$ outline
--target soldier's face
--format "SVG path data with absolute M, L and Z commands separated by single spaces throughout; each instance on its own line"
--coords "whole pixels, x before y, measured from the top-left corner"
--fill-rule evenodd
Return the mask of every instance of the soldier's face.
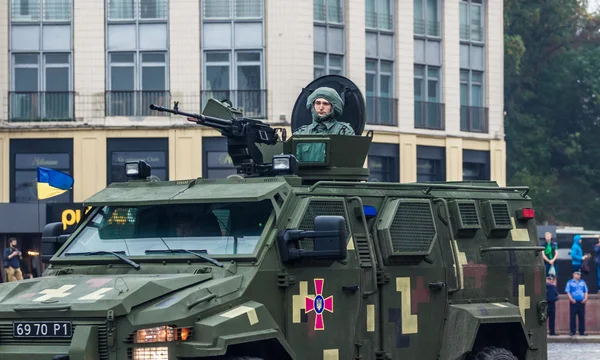
M 314 104 L 315 112 L 320 116 L 324 116 L 330 113 L 332 109 L 332 106 L 330 102 L 325 99 L 321 98 L 317 98 L 314 102 Z

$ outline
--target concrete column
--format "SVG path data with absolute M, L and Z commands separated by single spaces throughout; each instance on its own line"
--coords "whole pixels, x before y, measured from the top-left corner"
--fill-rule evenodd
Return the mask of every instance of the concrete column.
M 397 1 L 395 15 L 395 31 L 396 51 L 395 62 L 396 84 L 395 84 L 398 101 L 398 119 L 400 131 L 407 132 L 413 132 L 414 128 L 414 30 L 413 1 Z M 414 181 L 412 180 L 404 180 L 403 172 L 406 173 L 405 167 L 401 167 L 401 181 Z M 402 145 L 400 152 L 402 157 L 404 147 Z M 412 175 L 405 179 L 413 179 Z M 415 153 L 416 160 L 416 148 L 413 146 Z M 416 171 L 413 178 L 416 180 Z
M 489 110 L 489 134 L 494 137 L 504 135 L 504 45 L 503 0 L 485 1 L 485 18 L 484 27 L 486 31 L 485 41 L 486 65 L 485 79 L 487 85 L 486 98 L 486 104 Z
M 347 70 L 345 75 L 359 87 L 364 97 L 366 93 L 365 57 L 366 53 L 365 14 L 365 0 L 346 0 L 345 23 L 345 29 L 346 49 L 345 54 Z
M 408 134 L 402 134 L 399 136 L 400 150 L 400 182 L 403 183 L 412 182 L 416 182 L 417 178 L 417 136 Z
M 445 104 L 445 128 L 447 134 L 458 135 L 460 131 L 460 45 L 459 20 L 460 16 L 459 9 L 459 1 L 443 1 L 442 24 L 443 28 L 442 35 L 442 48 L 443 58 L 442 69 L 443 77 L 442 81 L 443 93 L 443 100 Z
M 463 146 L 463 141 L 461 138 L 448 137 L 446 140 L 446 177 L 447 181 L 459 181 L 463 179 L 462 175 L 463 169 L 463 158 L 462 154 Z
M 105 0 L 100 0 L 74 1 L 74 7 L 72 24 L 73 28 L 73 59 L 75 102 L 75 117 L 80 121 L 104 123 L 105 111 L 106 72 L 105 49 Z
M 307 85 L 313 78 L 313 1 L 281 0 L 265 0 L 266 68 L 267 110 L 268 120 L 278 123 L 283 122 L 290 124 L 294 104 L 303 87 Z
M 170 17 L 169 26 L 169 63 L 171 96 L 173 101 L 179 101 L 182 111 L 199 113 L 201 104 L 201 59 L 202 55 L 200 45 L 202 33 L 201 28 L 201 21 L 200 0 L 170 0 L 169 5 L 169 13 Z M 172 119 L 173 123 L 181 123 L 184 118 L 178 117 Z
M 492 140 L 490 143 L 490 176 L 491 180 L 497 181 L 500 186 L 506 186 L 506 144 L 504 140 Z

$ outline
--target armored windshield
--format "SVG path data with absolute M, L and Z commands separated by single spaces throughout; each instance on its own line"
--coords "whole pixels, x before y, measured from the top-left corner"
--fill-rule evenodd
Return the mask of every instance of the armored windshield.
M 119 252 L 127 256 L 140 256 L 157 255 L 152 250 L 182 249 L 205 252 L 212 255 L 252 254 L 267 222 L 273 211 L 270 199 L 258 202 L 180 204 L 174 205 L 165 204 L 142 206 L 107 206 L 102 208 L 86 225 L 61 255 L 105 251 Z

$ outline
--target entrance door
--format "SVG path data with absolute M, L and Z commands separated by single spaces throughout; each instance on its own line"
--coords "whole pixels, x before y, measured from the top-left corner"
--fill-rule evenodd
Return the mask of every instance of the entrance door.
M 361 302 L 361 280 L 356 251 L 349 249 L 346 261 L 303 259 L 290 265 L 286 269 L 289 275 L 295 278 L 295 283 L 287 288 L 286 304 L 287 312 L 286 337 L 299 359 L 318 359 L 337 360 L 354 358 L 356 330 L 359 325 L 359 309 Z M 313 230 L 314 217 L 321 215 L 337 215 L 346 218 L 348 229 L 352 228 L 344 198 L 336 197 L 304 199 L 299 205 L 297 212 L 293 217 L 297 222 L 291 226 L 304 230 Z M 313 240 L 302 240 L 299 245 L 306 250 L 312 250 Z M 349 248 L 353 250 L 352 233 L 348 231 Z

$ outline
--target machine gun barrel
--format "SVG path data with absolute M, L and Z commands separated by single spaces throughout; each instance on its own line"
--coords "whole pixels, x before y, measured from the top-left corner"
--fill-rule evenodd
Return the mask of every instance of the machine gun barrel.
M 208 126 L 227 131 L 232 129 L 233 123 L 231 120 L 221 119 L 214 117 L 207 116 L 200 114 L 184 112 L 178 110 L 177 106 L 173 109 L 167 108 L 159 105 L 151 104 L 150 109 L 152 110 L 171 113 L 177 115 L 187 116 L 189 121 L 193 121 L 199 124 Z M 194 119 L 196 120 L 191 120 L 190 118 Z

